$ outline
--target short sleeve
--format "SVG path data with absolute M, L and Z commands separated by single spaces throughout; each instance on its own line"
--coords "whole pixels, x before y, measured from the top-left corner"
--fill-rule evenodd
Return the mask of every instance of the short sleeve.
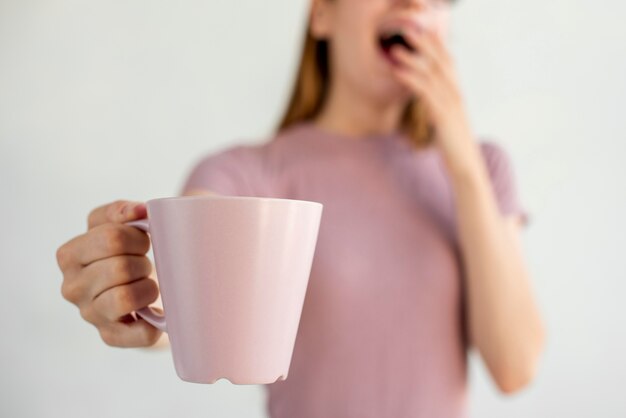
M 215 192 L 223 195 L 234 196 L 247 196 L 255 194 L 251 183 L 251 177 L 252 161 L 250 161 L 250 145 L 242 144 L 237 144 L 206 155 L 197 162 L 195 164 L 190 171 L 180 191 L 180 196 L 192 191 L 203 190 Z
M 481 149 L 490 178 L 494 193 L 496 199 L 500 210 L 503 215 L 515 214 L 520 216 L 523 226 L 527 227 L 530 222 L 530 213 L 522 203 L 520 197 L 512 160 L 504 147 L 498 143 L 492 140 L 482 140 L 480 144 Z

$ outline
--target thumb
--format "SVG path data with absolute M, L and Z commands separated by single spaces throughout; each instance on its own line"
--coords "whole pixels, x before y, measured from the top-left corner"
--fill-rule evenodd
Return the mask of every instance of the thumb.
M 88 217 L 88 229 L 90 229 L 101 224 L 110 222 L 121 223 L 144 218 L 147 216 L 147 211 L 144 203 L 135 201 L 117 200 L 117 201 L 100 206 L 92 210 Z
M 119 211 L 115 214 L 117 218 L 112 221 L 121 223 L 144 218 L 147 216 L 147 211 L 145 203 L 141 202 L 130 201 L 125 203 Z

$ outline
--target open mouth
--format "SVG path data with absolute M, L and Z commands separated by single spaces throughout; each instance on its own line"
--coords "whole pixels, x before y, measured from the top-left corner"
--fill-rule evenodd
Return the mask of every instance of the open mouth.
M 382 49 L 385 54 L 389 54 L 392 47 L 397 44 L 402 46 L 409 50 L 409 51 L 414 52 L 415 50 L 406 40 L 404 35 L 401 29 L 396 29 L 387 31 L 379 35 L 378 40 L 379 47 Z

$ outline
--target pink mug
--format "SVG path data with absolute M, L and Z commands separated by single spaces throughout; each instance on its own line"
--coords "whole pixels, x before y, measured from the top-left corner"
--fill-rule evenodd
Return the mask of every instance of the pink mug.
M 163 317 L 147 307 L 138 310 L 137 314 L 154 326 L 168 333 L 176 373 L 182 380 L 197 383 L 214 383 L 222 377 L 234 384 L 266 384 L 287 378 L 315 249 L 323 206 L 320 202 L 263 197 L 205 195 L 153 199 L 146 202 L 148 218 L 126 223 L 150 234 L 164 313 Z

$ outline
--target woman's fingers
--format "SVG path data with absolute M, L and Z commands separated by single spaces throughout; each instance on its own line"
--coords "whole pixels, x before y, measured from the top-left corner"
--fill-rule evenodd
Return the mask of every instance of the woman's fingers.
M 91 302 L 94 311 L 94 317 L 104 318 L 108 322 L 118 322 L 124 317 L 139 309 L 147 306 L 154 302 L 158 299 L 159 293 L 158 287 L 154 279 L 148 278 L 143 278 L 130 283 L 110 288 L 103 292 Z
M 78 280 L 85 289 L 86 296 L 89 300 L 93 300 L 105 291 L 111 288 L 129 283 L 142 278 L 147 278 L 152 274 L 153 268 L 152 264 L 149 258 L 145 256 L 131 255 L 121 255 L 99 260 L 88 265 L 80 272 Z
M 99 225 L 112 222 L 115 223 L 121 223 L 143 218 L 147 215 L 146 208 L 144 203 L 124 200 L 116 200 L 116 201 L 97 207 L 90 212 L 88 216 L 88 229 L 91 229 Z
M 154 345 L 163 332 L 152 326 L 140 318 L 135 321 L 125 323 L 123 322 L 113 322 L 98 328 L 102 340 L 108 345 L 116 347 L 146 347 Z M 158 308 L 153 309 L 160 311 Z
M 77 306 L 83 318 L 97 327 L 103 340 L 110 345 L 128 347 L 150 346 L 157 341 L 162 332 L 140 319 L 136 319 L 131 313 L 158 300 L 159 292 L 156 281 L 148 277 L 152 272 L 152 265 L 145 255 L 150 247 L 150 240 L 145 232 L 122 223 L 146 217 L 145 207 L 142 203 L 120 201 L 95 208 L 88 217 L 89 231 L 70 240 L 58 248 L 56 257 L 64 276 L 61 290 L 63 297 Z
M 404 35 L 408 43 L 418 51 L 415 55 L 420 55 L 425 56 L 428 60 L 432 61 L 432 69 L 435 71 L 445 71 L 449 63 L 449 57 L 445 47 L 436 33 L 429 30 L 418 30 L 412 27 L 408 27 L 408 30 L 404 31 Z
M 423 57 L 417 56 L 400 46 L 394 46 L 390 51 L 400 64 L 395 66 L 392 69 L 393 74 L 405 85 L 413 92 L 418 94 L 419 96 L 423 96 L 425 100 L 430 100 L 430 96 L 433 96 L 435 86 L 433 79 L 428 67 L 428 63 Z
M 72 239 L 62 246 L 57 253 L 57 258 L 60 266 L 63 271 L 74 269 L 80 269 L 93 262 L 113 256 L 122 254 L 135 255 L 143 255 L 150 249 L 150 242 L 147 234 L 134 227 L 121 224 L 107 223 L 95 227 L 87 232 Z
M 391 48 L 390 52 L 394 58 L 396 58 L 402 68 L 394 67 L 394 70 L 403 70 L 410 69 L 411 71 L 416 73 L 416 76 L 421 78 L 426 81 L 432 78 L 431 63 L 428 58 L 422 55 L 413 53 L 401 46 L 397 45 Z
M 110 288 L 128 283 L 141 278 L 149 277 L 152 272 L 152 264 L 146 256 L 129 255 L 120 255 L 111 257 L 93 262 L 79 270 L 74 274 L 66 276 L 62 289 L 64 297 L 69 301 L 76 304 L 82 304 L 89 303 L 95 299 L 98 295 Z

